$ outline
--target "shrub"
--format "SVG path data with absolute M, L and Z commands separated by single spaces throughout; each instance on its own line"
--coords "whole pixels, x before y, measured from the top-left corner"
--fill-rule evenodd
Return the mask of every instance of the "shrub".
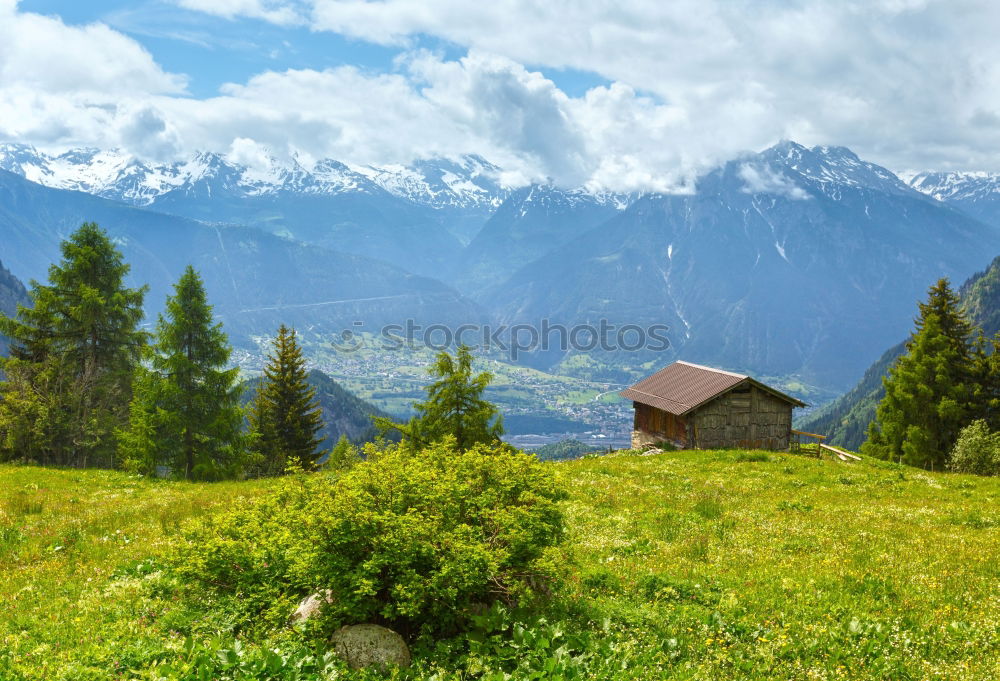
M 963 428 L 952 451 L 949 466 L 953 471 L 981 475 L 1000 475 L 1000 433 L 991 433 L 988 424 L 982 420 L 978 420 Z
M 269 610 L 276 616 L 302 595 L 330 588 L 334 602 L 323 611 L 331 623 L 384 622 L 403 631 L 455 631 L 471 611 L 498 601 L 511 604 L 552 589 L 561 564 L 550 551 L 563 537 L 563 518 L 556 502 L 564 496 L 550 470 L 529 455 L 502 444 L 477 445 L 465 452 L 457 451 L 451 440 L 419 450 L 408 445 L 366 446 L 366 458 L 336 479 L 327 475 L 299 476 L 286 482 L 277 493 L 247 508 L 231 511 L 206 522 L 190 533 L 181 549 L 178 572 L 213 589 L 239 596 L 247 617 Z

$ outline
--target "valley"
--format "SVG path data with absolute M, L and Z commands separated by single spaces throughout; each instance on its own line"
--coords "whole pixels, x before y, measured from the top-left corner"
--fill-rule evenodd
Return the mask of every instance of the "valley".
M 426 327 L 561 325 L 570 330 L 603 324 L 665 329 L 666 347 L 594 348 L 529 348 L 514 359 L 499 349 L 481 349 L 483 366 L 497 375 L 489 394 L 508 417 L 509 435 L 543 443 L 562 436 L 620 443 L 627 433 L 630 409 L 615 394 L 619 388 L 679 357 L 760 376 L 810 404 L 800 421 L 850 388 L 872 361 L 907 332 L 914 302 L 929 282 L 944 274 L 960 281 L 989 263 L 984 254 L 1000 253 L 995 179 L 984 175 L 919 173 L 901 178 L 841 147 L 806 147 L 787 141 L 755 154 L 745 154 L 700 177 L 692 195 L 628 194 L 541 185 L 505 186 L 500 168 L 479 157 L 425 160 L 406 166 L 350 166 L 330 159 L 309 163 L 271 158 L 251 168 L 219 154 L 197 154 L 186 161 L 157 165 L 117 151 L 86 149 L 51 155 L 25 145 L 0 145 L 0 229 L 8 246 L 2 261 L 22 280 L 42 277 L 60 239 L 84 219 L 97 220 L 122 246 L 136 283 L 148 282 L 147 318 L 151 326 L 173 277 L 189 261 L 203 272 L 210 297 L 236 348 L 238 364 L 250 375 L 260 367 L 262 341 L 282 322 L 300 330 L 311 365 L 390 414 L 405 416 L 419 393 L 432 350 L 420 343 L 398 352 L 379 352 L 377 328 L 414 322 Z M 332 346 L 345 333 L 361 329 L 370 342 L 359 352 L 341 353 Z

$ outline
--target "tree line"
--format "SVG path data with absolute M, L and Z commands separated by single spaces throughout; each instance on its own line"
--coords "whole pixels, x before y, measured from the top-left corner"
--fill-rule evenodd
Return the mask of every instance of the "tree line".
M 916 326 L 903 354 L 884 377 L 885 395 L 878 405 L 875 418 L 870 424 L 862 452 L 871 456 L 934 470 L 950 469 L 967 472 L 1000 473 L 1000 444 L 989 435 L 1000 428 L 1000 334 L 989 340 L 964 314 L 958 297 L 952 290 L 947 279 L 941 279 L 929 289 L 927 301 L 920 303 Z M 982 465 L 969 464 L 972 459 L 988 462 Z
M 10 339 L 9 357 L 0 357 L 0 460 L 77 467 L 114 467 L 148 475 L 165 466 L 176 478 L 203 480 L 280 475 L 289 470 L 313 470 L 325 453 L 321 449 L 322 412 L 314 389 L 308 384 L 305 361 L 294 330 L 280 326 L 249 407 L 241 407 L 244 388 L 237 367 L 230 367 L 231 346 L 220 322 L 215 321 L 200 274 L 189 265 L 173 288 L 151 334 L 140 327 L 147 287 L 129 288 L 124 284 L 130 268 L 102 228 L 87 222 L 60 245 L 62 260 L 49 268 L 48 283 L 30 282 L 29 305 L 19 307 L 15 317 L 0 315 L 0 334 Z M 424 449 L 449 437 L 458 451 L 468 451 L 478 444 L 496 444 L 504 430 L 496 407 L 481 396 L 493 377 L 487 372 L 473 373 L 471 349 L 461 346 L 454 356 L 441 351 L 428 371 L 436 379 L 426 387 L 427 399 L 414 405 L 416 414 L 406 424 L 375 418 L 378 431 Z M 334 465 L 348 465 L 358 457 L 358 449 L 343 436 L 328 454 Z
M 215 321 L 200 275 L 189 265 L 169 295 L 152 333 L 140 329 L 147 287 L 130 288 L 124 284 L 130 268 L 102 228 L 87 222 L 61 244 L 61 262 L 50 267 L 47 283 L 30 282 L 29 305 L 19 307 L 15 317 L 0 316 L 0 333 L 10 340 L 9 357 L 0 358 L 0 460 L 78 467 L 113 467 L 149 474 L 164 465 L 177 477 L 202 480 L 281 474 L 289 465 L 310 470 L 321 456 L 321 411 L 314 390 L 307 384 L 305 364 L 294 330 L 280 327 L 250 409 L 241 408 L 242 385 L 238 368 L 228 366 L 232 349 L 220 323 Z

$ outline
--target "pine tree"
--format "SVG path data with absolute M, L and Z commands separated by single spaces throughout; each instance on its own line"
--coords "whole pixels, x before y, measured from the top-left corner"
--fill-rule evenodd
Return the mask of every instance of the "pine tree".
M 167 299 L 165 316 L 160 315 L 155 336 L 156 340 L 151 365 L 158 378 L 149 385 L 146 411 L 156 410 L 155 423 L 166 461 L 177 475 L 186 479 L 216 479 L 235 476 L 239 471 L 244 456 L 243 411 L 240 405 L 240 388 L 237 382 L 239 368 L 225 369 L 231 350 L 220 323 L 213 323 L 212 308 L 208 303 L 201 277 L 189 265 L 175 286 L 175 294 Z M 142 441 L 137 433 L 134 441 Z
M 869 426 L 868 440 L 862 449 L 866 454 L 928 468 L 943 469 L 961 429 L 975 412 L 977 399 L 976 350 L 973 335 L 974 329 L 961 312 L 958 298 L 952 291 L 946 279 L 942 279 L 930 288 L 927 303 L 920 303 L 915 332 L 907 344 L 907 351 L 890 370 L 889 375 L 883 379 L 886 393 L 876 412 L 876 419 Z
M 349 440 L 346 435 L 342 434 L 331 450 L 326 465 L 327 470 L 341 471 L 349 469 L 361 460 L 361 454 L 358 447 Z
M 17 318 L 0 317 L 0 333 L 11 338 L 10 356 L 0 366 L 7 377 L 0 407 L 0 433 L 9 458 L 29 458 L 45 463 L 80 466 L 113 464 L 116 431 L 126 422 L 132 377 L 148 335 L 137 328 L 143 316 L 142 306 L 146 288 L 132 289 L 123 285 L 130 268 L 103 230 L 93 223 L 85 223 L 61 245 L 62 261 L 49 269 L 49 285 L 31 282 L 31 306 L 19 308 Z
M 258 461 L 260 475 L 280 475 L 289 463 L 307 470 L 313 469 L 321 453 L 318 449 L 323 440 L 318 435 L 323 426 L 321 409 L 314 389 L 308 384 L 305 363 L 294 331 L 282 325 L 274 342 L 274 346 L 249 414 L 249 419 L 254 437 L 254 448 Z
M 120 465 L 124 470 L 145 475 L 153 475 L 163 456 L 162 443 L 167 441 L 158 427 L 160 414 L 157 405 L 157 396 L 160 380 L 155 372 L 140 367 L 137 373 L 133 386 L 133 397 L 129 407 L 129 421 L 128 426 L 118 431 L 118 450 Z
M 973 385 L 975 392 L 973 400 L 973 418 L 984 420 L 992 430 L 1000 430 L 1000 333 L 988 341 L 980 333 L 974 346 L 973 363 L 973 370 L 974 374 Z
M 459 450 L 465 451 L 480 443 L 496 442 L 503 433 L 502 418 L 493 404 L 483 399 L 482 394 L 493 378 L 490 372 L 472 373 L 472 356 L 470 348 L 463 345 L 458 348 L 455 358 L 445 351 L 440 352 L 428 373 L 438 378 L 425 388 L 427 399 L 414 405 L 417 413 L 407 424 L 396 424 L 384 418 L 375 419 L 380 430 L 396 429 L 402 433 L 403 439 L 414 443 L 419 446 L 428 446 L 448 436 L 453 437 Z

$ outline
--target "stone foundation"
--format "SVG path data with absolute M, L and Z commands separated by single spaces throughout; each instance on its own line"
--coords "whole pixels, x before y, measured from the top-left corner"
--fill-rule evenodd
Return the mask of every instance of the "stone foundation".
M 635 450 L 640 450 L 650 446 L 655 446 L 662 442 L 671 441 L 662 435 L 658 435 L 639 430 L 633 430 L 631 436 L 631 448 Z M 684 448 L 677 442 L 672 443 L 679 448 Z

